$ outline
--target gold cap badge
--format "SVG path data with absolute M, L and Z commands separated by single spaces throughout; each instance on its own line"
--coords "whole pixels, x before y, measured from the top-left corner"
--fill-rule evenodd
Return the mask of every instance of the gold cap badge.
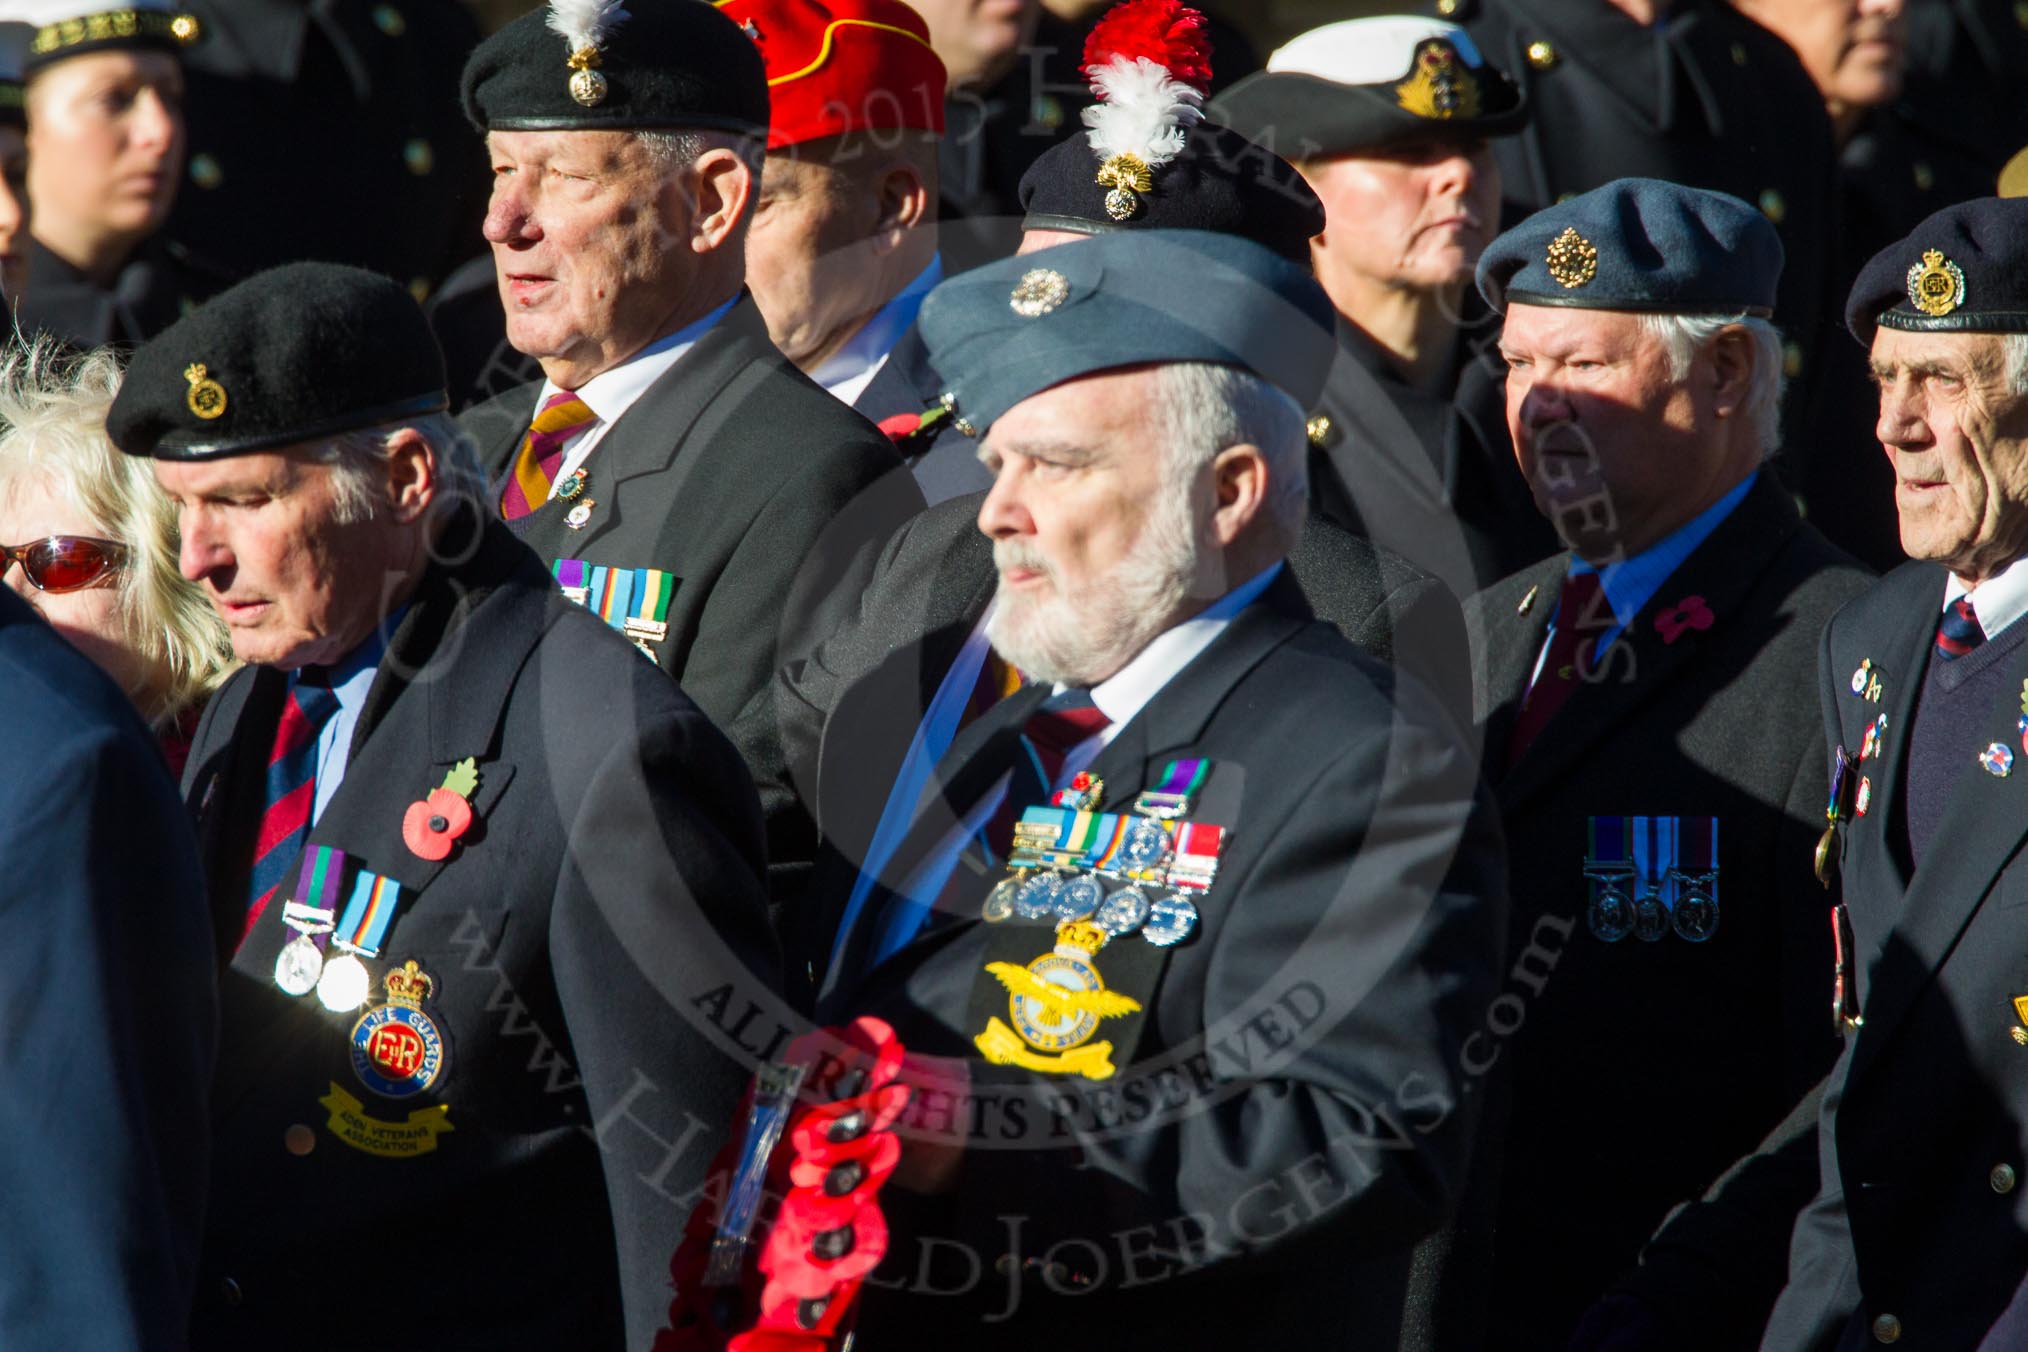
M 1408 79 L 1395 89 L 1398 106 L 1417 117 L 1442 120 L 1458 117 L 1473 118 L 1480 113 L 1480 92 L 1477 79 L 1460 58 L 1452 44 L 1440 39 L 1431 39 L 1419 45 Z
M 1069 287 L 1067 279 L 1060 273 L 1050 269 L 1032 269 L 1022 276 L 1010 295 L 1010 306 L 1017 315 L 1030 318 L 1046 315 L 1061 306 L 1068 299 Z
M 577 49 L 570 54 L 567 64 L 573 72 L 569 79 L 569 89 L 574 100 L 584 107 L 596 107 L 607 97 L 609 86 L 607 80 L 596 68 L 601 62 L 597 48 L 588 46 Z
M 1924 252 L 1920 262 L 1909 269 L 1906 279 L 1907 294 L 1911 304 L 1920 311 L 1933 317 L 1940 317 L 1950 314 L 1964 302 L 1966 285 L 1964 276 L 1959 266 L 1939 251 L 1932 249 Z
M 1577 233 L 1573 227 L 1566 227 L 1547 247 L 1545 261 L 1551 276 L 1565 289 L 1574 289 L 1589 283 L 1596 275 L 1598 254 L 1594 246 Z
M 198 418 L 208 421 L 221 417 L 226 410 L 228 400 L 226 390 L 215 380 L 208 377 L 206 364 L 192 363 L 183 373 L 190 386 L 186 398 L 188 409 Z
M 1105 199 L 1106 212 L 1116 221 L 1130 220 L 1139 210 L 1141 205 L 1139 195 L 1153 191 L 1152 172 L 1146 161 L 1130 153 L 1119 153 L 1106 160 L 1096 174 L 1095 182 L 1110 189 Z

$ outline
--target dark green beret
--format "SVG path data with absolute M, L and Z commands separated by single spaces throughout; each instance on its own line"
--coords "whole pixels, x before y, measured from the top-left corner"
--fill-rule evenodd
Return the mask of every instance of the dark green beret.
M 103 50 L 150 50 L 177 53 L 201 37 L 201 25 L 194 16 L 173 9 L 165 0 L 14 0 L 5 6 L 8 20 L 24 22 L 30 30 L 23 68 L 23 78 L 59 61 Z
M 1844 311 L 1848 328 L 1861 343 L 1870 346 L 1877 326 L 1906 331 L 2012 333 L 2028 332 L 2028 198 L 1980 198 L 1948 207 L 1924 219 L 1908 236 L 1877 253 L 1860 272 Z
M 24 24 L 0 21 L 0 126 L 25 127 L 24 83 L 24 56 L 34 31 Z
M 1493 309 L 1504 311 L 1509 303 L 1603 309 L 1642 313 L 1770 316 L 1785 252 L 1774 227 L 1757 208 L 1726 194 L 1652 179 L 1622 178 L 1537 212 L 1494 240 L 1479 259 L 1477 287 Z
M 626 10 L 609 0 L 569 0 L 534 10 L 502 28 L 475 48 L 462 73 L 462 98 L 467 117 L 482 131 L 607 130 L 674 128 L 719 130 L 765 137 L 770 121 L 766 71 L 754 41 L 741 27 L 704 0 L 630 0 Z M 574 44 L 563 31 L 596 35 L 597 43 Z M 573 13 L 601 15 L 600 22 L 562 18 Z
M 1148 363 L 1201 362 L 1246 368 L 1282 389 L 1306 409 L 1317 401 L 1336 350 L 1332 303 L 1309 273 L 1245 238 L 1213 232 L 1156 230 L 1102 235 L 999 261 L 955 276 L 931 291 L 917 319 L 932 365 L 945 382 L 944 399 L 965 435 L 982 436 L 994 421 L 1022 400 L 1065 381 L 1107 370 Z
M 106 420 L 110 438 L 126 454 L 169 460 L 210 460 L 289 445 L 442 411 L 448 407 L 444 364 L 428 322 L 407 289 L 375 273 L 330 263 L 294 263 L 256 274 L 210 300 L 145 343 L 134 356 Z
M 1019 191 L 1026 229 L 1062 230 L 1090 234 L 1116 230 L 1193 229 L 1235 234 L 1252 240 L 1307 268 L 1310 239 L 1325 229 L 1324 210 L 1315 193 L 1288 162 L 1225 127 L 1206 122 L 1191 127 L 1176 158 L 1151 170 L 1152 191 L 1135 195 L 1133 211 L 1121 217 L 1108 210 L 1108 200 L 1119 198 L 1097 179 L 1101 160 L 1082 133 L 1059 143 L 1039 157 L 1022 178 Z
M 1529 119 L 1525 96 L 1500 70 L 1485 61 L 1463 27 L 1437 20 L 1391 15 L 1329 24 L 1302 34 L 1271 56 L 1267 69 L 1244 78 L 1212 101 L 1211 115 L 1296 163 L 1433 139 L 1471 141 L 1518 131 Z

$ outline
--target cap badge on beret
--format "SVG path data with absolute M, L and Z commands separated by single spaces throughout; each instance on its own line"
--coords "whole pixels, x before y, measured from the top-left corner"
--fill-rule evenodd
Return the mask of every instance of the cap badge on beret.
M 226 410 L 228 399 L 227 393 L 223 386 L 209 377 L 206 364 L 194 363 L 185 368 L 184 377 L 190 386 L 185 399 L 190 412 L 199 418 L 209 421 L 221 417 Z
M 1579 288 L 1592 281 L 1597 272 L 1598 256 L 1596 248 L 1572 227 L 1567 227 L 1547 245 L 1545 263 L 1551 277 L 1566 289 Z
M 1150 193 L 1153 189 L 1153 176 L 1150 167 L 1138 157 L 1130 153 L 1113 155 L 1101 165 L 1094 181 L 1110 189 L 1105 199 L 1105 209 L 1111 218 L 1122 221 L 1129 219 L 1139 211 L 1141 204 L 1138 194 Z
M 1940 250 L 1930 249 L 1923 253 L 1920 263 L 1909 267 L 1906 278 L 1906 288 L 1909 301 L 1915 308 L 1932 317 L 1941 317 L 1951 313 L 1964 303 L 1966 287 L 1964 274 L 1958 264 L 1948 258 Z
M 1010 306 L 1015 313 L 1027 318 L 1036 318 L 1050 313 L 1060 307 L 1069 297 L 1069 281 L 1056 270 L 1039 268 L 1025 272 L 1010 294 Z
M 1141 210 L 1141 195 L 1154 191 L 1153 173 L 1177 158 L 1186 145 L 1188 130 L 1202 120 L 1201 104 L 1210 81 L 1209 47 L 1204 16 L 1176 0 L 1125 0 L 1102 17 L 1086 41 L 1082 69 L 1098 102 L 1083 112 L 1088 143 L 1102 161 L 1094 182 L 1109 189 L 1103 205 L 1113 221 L 1128 221 Z
M 604 101 L 609 91 L 608 81 L 597 69 L 601 63 L 600 47 L 615 27 L 629 17 L 619 0 L 552 0 L 546 25 L 565 39 L 568 47 L 569 90 L 573 99 L 583 107 L 595 107 Z
M 1478 80 L 1462 61 L 1453 45 L 1444 39 L 1429 39 L 1417 47 L 1409 78 L 1395 89 L 1396 101 L 1402 109 L 1418 117 L 1446 120 L 1456 117 L 1471 118 L 1479 117 L 1481 102 Z

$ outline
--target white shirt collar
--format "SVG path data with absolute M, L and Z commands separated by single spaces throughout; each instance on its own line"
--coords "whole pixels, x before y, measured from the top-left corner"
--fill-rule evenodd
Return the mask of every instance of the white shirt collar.
M 583 464 L 610 428 L 716 324 L 738 301 L 737 295 L 693 323 L 650 344 L 619 365 L 591 379 L 573 393 L 596 415 L 597 420 L 572 440 L 550 490 L 553 499 L 558 484 Z M 561 389 L 545 377 L 535 408 L 539 409 Z
M 903 334 L 913 325 L 925 297 L 944 278 L 940 252 L 906 287 L 883 306 L 840 349 L 811 372 L 811 378 L 843 402 L 852 404 L 876 375 Z
M 1111 720 L 1101 737 L 1107 742 L 1180 672 L 1219 636 L 1230 621 L 1264 592 L 1285 565 L 1278 561 L 1189 619 L 1157 635 L 1115 675 L 1091 687 L 1092 702 Z
M 1964 582 L 1954 574 L 1949 576 L 1940 610 L 1944 609 L 1969 592 L 1982 629 L 1989 638 L 1997 635 L 2028 612 L 2028 567 L 2016 560 L 2000 572 L 1979 583 L 1975 589 L 1968 589 Z

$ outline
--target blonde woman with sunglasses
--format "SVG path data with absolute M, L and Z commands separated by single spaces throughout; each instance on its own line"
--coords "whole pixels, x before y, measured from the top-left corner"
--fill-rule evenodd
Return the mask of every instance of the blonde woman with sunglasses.
M 176 773 L 205 701 L 234 666 L 226 630 L 197 589 L 180 577 L 175 511 L 142 461 L 118 454 L 104 433 L 104 420 L 120 381 L 120 362 L 109 349 L 69 356 L 50 341 L 15 348 L 0 363 L 0 579 L 26 599 L 55 629 L 115 679 L 156 733 Z

